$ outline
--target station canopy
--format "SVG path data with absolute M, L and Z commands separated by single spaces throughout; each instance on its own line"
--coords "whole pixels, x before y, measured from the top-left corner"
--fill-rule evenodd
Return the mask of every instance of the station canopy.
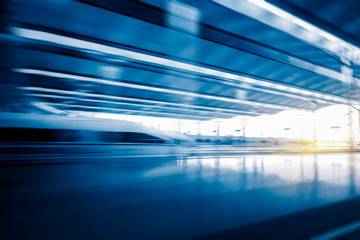
M 122 1 L 112 0 L 56 1 L 44 0 L 38 1 L 25 0 L 11 2 L 7 23 L 9 44 L 8 53 L 11 71 L 9 77 L 26 103 L 49 112 L 85 111 L 202 120 L 278 113 L 285 110 L 313 110 L 336 104 L 359 104 L 360 94 L 359 13 L 354 10 L 360 8 L 352 1 L 319 1 L 275 0 L 267 2 L 259 0 L 239 1 L 226 0 L 176 1 Z

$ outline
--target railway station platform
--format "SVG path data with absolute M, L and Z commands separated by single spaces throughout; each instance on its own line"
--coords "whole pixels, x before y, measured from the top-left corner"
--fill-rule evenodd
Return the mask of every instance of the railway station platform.
M 51 156 L 46 160 L 0 161 L 0 179 L 3 184 L 1 195 L 1 239 L 67 239 L 71 238 L 84 239 L 306 239 L 318 237 L 339 228 L 356 223 L 360 216 L 360 153 L 268 154 L 219 154 L 191 156 L 144 156 L 136 157 L 106 156 L 89 158 L 85 155 L 76 157 L 71 156 L 52 162 Z M 340 230 L 340 235 L 348 233 Z

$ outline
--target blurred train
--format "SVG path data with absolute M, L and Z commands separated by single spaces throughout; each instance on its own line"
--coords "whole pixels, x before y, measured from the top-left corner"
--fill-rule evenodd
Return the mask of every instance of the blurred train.
M 196 153 L 197 149 L 204 147 L 216 145 L 220 147 L 225 145 L 229 146 L 233 149 L 249 148 L 258 149 L 262 147 L 276 151 L 280 149 L 302 149 L 314 147 L 313 141 L 308 140 L 277 138 L 257 138 L 237 136 L 218 136 L 188 135 L 179 133 L 175 131 L 171 132 L 166 132 L 151 128 L 132 122 L 121 120 L 113 120 L 90 118 L 53 115 L 45 115 L 33 113 L 0 113 L 0 154 L 5 155 L 28 154 L 51 154 L 63 155 L 76 154 L 88 154 L 93 157 L 104 155 L 119 156 L 142 156 L 146 155 L 157 156 L 164 155 L 168 156 L 181 155 L 189 153 Z M 327 146 L 332 147 L 336 146 L 345 147 L 349 146 L 349 142 L 333 143 L 325 145 L 318 141 L 317 146 Z
M 191 142 L 191 138 L 176 132 L 163 132 L 156 129 L 149 128 L 136 123 L 120 120 L 110 120 L 91 118 L 75 117 L 51 115 L 14 113 L 0 113 L 0 154 L 23 154 L 44 153 L 55 154 L 86 153 L 91 154 L 102 153 L 106 153 L 124 156 L 125 155 L 172 155 L 177 153 L 177 146 Z

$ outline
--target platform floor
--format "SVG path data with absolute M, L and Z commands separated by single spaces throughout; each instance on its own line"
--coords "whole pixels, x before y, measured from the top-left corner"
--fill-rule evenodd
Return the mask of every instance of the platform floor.
M 0 213 L 0 239 L 186 239 L 190 238 L 221 239 L 263 239 L 265 234 L 270 239 L 287 239 L 280 233 L 291 235 L 293 239 L 304 239 L 352 222 L 360 218 L 360 153 L 355 153 L 318 154 L 224 155 L 201 155 L 189 157 L 170 156 L 166 157 L 131 157 L 101 156 L 90 158 L 79 155 L 69 155 L 67 159 L 53 161 L 50 157 L 46 160 L 0 161 Z

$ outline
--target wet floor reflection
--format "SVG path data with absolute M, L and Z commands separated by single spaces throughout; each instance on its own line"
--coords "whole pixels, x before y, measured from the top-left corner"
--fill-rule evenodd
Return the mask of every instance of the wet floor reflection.
M 73 233 L 66 230 L 69 221 L 78 228 L 77 237 L 101 237 L 104 230 L 109 231 L 109 238 L 116 236 L 126 236 L 139 239 L 149 235 L 153 238 L 186 238 L 252 223 L 314 208 L 357 197 L 360 191 L 359 173 L 360 163 L 359 154 L 312 154 L 307 155 L 256 155 L 173 157 L 145 158 L 115 158 L 107 157 L 90 161 L 79 158 L 75 161 L 66 161 L 55 164 L 42 164 L 2 165 L 0 169 L 2 211 L 7 213 L 1 217 L 1 223 L 8 227 L 4 234 L 14 234 L 20 237 L 25 233 L 47 238 L 63 238 L 69 237 Z M 41 228 L 51 226 L 52 232 L 44 232 Z
M 236 191 L 257 188 L 268 188 L 291 184 L 297 184 L 312 183 L 316 192 L 323 194 L 325 198 L 335 198 L 347 196 L 347 191 L 350 195 L 357 194 L 359 186 L 359 178 L 356 182 L 356 173 L 359 167 L 359 155 L 355 154 L 324 154 L 320 155 L 278 155 L 226 157 L 197 157 L 179 158 L 177 161 L 177 166 L 181 167 L 183 173 L 185 173 L 187 178 L 198 178 L 207 179 L 207 181 L 219 181 L 224 188 L 228 188 Z M 333 186 L 342 190 L 342 192 L 330 193 L 322 192 L 316 187 L 319 182 Z M 154 172 L 166 172 L 168 167 L 174 167 L 169 165 L 150 170 Z M 334 194 L 332 197 L 328 194 Z

